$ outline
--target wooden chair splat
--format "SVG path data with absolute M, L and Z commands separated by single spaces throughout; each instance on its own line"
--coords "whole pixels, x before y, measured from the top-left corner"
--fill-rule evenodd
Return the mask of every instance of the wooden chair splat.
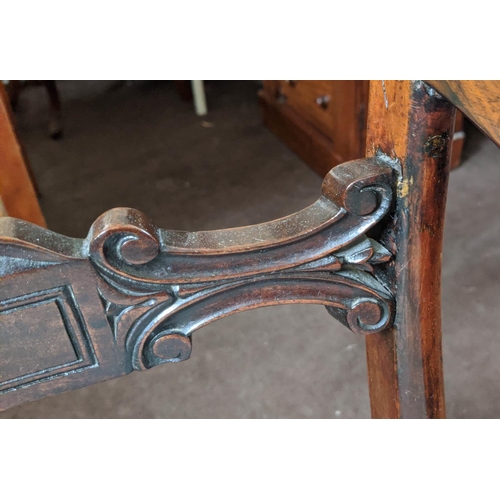
M 68 238 L 19 219 L 0 217 L 0 409 L 165 363 L 189 359 L 193 332 L 214 320 L 248 309 L 279 304 L 310 303 L 325 305 L 332 316 L 359 334 L 366 334 L 367 355 L 372 416 L 378 418 L 444 418 L 445 412 L 441 340 L 441 263 L 445 206 L 456 105 L 498 144 L 500 140 L 500 82 L 434 81 L 371 81 L 370 88 L 366 158 L 340 164 L 327 173 L 318 202 L 299 212 L 278 220 L 249 227 L 194 233 L 158 229 L 148 217 L 134 209 L 116 208 L 97 218 L 85 240 Z
M 358 334 L 372 334 L 384 330 L 393 322 L 393 296 L 374 273 L 374 268 L 385 264 L 393 256 L 382 244 L 366 236 L 367 231 L 381 221 L 391 208 L 395 173 L 392 163 L 375 156 L 338 165 L 326 176 L 319 201 L 302 211 L 272 222 L 240 228 L 193 233 L 158 229 L 146 216 L 137 210 L 118 208 L 103 214 L 92 226 L 85 240 L 65 237 L 18 219 L 0 218 L 0 342 L 2 346 L 0 380 L 0 409 L 128 373 L 134 370 L 145 370 L 162 363 L 183 361 L 190 357 L 193 332 L 210 322 L 237 312 L 264 306 L 297 303 L 325 304 L 330 314 Z

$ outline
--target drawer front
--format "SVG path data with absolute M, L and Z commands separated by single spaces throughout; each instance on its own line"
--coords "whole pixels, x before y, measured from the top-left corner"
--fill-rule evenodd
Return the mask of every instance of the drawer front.
M 325 135 L 330 136 L 334 133 L 335 125 L 333 102 L 335 99 L 334 90 L 334 82 L 322 80 L 284 80 L 280 82 L 280 93 L 283 95 L 282 100 L 295 111 L 304 119 L 309 122 Z

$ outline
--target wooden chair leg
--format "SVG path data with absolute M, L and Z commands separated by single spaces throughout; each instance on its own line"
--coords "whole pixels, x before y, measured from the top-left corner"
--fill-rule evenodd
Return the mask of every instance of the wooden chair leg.
M 445 417 L 441 354 L 440 283 L 444 212 L 455 111 L 450 103 L 422 81 L 372 82 L 370 99 L 367 158 L 338 165 L 326 175 L 319 200 L 306 209 L 277 221 L 241 228 L 193 233 L 158 229 L 144 214 L 132 209 L 119 208 L 106 212 L 92 226 L 86 240 L 63 237 L 16 219 L 0 218 L 0 277 L 0 339 L 3 347 L 0 409 L 161 364 L 185 360 L 190 356 L 193 333 L 208 323 L 237 312 L 263 306 L 293 303 L 325 304 L 330 314 L 359 334 L 366 334 L 372 408 L 373 417 L 412 418 Z
M 445 418 L 441 341 L 441 261 L 445 205 L 448 181 L 450 148 L 453 136 L 455 109 L 450 103 L 422 81 L 375 81 L 371 83 L 368 120 L 367 156 L 390 157 L 399 173 L 395 216 L 388 223 L 381 240 L 396 256 L 388 266 L 384 278 L 397 300 L 394 327 L 384 332 L 368 336 L 366 340 L 372 416 L 376 418 Z
M 52 80 L 42 81 L 42 83 L 46 89 L 49 100 L 50 108 L 49 133 L 51 138 L 56 140 L 61 138 L 63 133 L 61 121 L 61 105 L 58 90 L 56 84 L 56 82 Z
M 37 199 L 36 186 L 35 180 L 16 134 L 10 110 L 9 98 L 2 83 L 0 82 L 0 202 L 0 216 L 6 215 L 23 219 L 44 227 L 46 224 Z
M 204 84 L 203 80 L 192 80 L 191 83 L 192 90 L 195 109 L 196 114 L 199 116 L 204 116 L 208 113 L 206 101 L 205 91 Z

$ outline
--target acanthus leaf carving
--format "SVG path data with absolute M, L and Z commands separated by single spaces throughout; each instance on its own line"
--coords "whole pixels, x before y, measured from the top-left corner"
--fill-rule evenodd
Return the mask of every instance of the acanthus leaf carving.
M 326 305 L 328 312 L 359 335 L 383 331 L 392 323 L 394 306 L 391 294 L 373 272 L 373 267 L 385 264 L 391 257 L 390 252 L 367 234 L 390 210 L 392 199 L 393 169 L 383 158 L 371 158 L 346 163 L 332 169 L 323 182 L 321 198 L 311 206 L 290 216 L 267 223 L 233 229 L 194 232 L 172 231 L 157 228 L 147 216 L 135 209 L 119 208 L 108 211 L 97 219 L 85 240 L 65 237 L 15 219 L 0 220 L 0 270 L 4 276 L 28 275 L 36 280 L 36 273 L 57 273 L 59 279 L 65 281 L 65 269 L 71 269 L 75 287 L 80 291 L 79 273 L 92 271 L 95 276 L 94 290 L 102 307 L 101 313 L 113 334 L 113 344 L 116 348 L 116 373 L 147 369 L 161 363 L 186 360 L 191 352 L 193 332 L 213 321 L 237 312 L 259 307 L 283 304 L 309 303 Z M 92 324 L 101 325 L 93 316 Z
M 391 294 L 373 275 L 373 266 L 383 264 L 391 258 L 390 252 L 377 241 L 366 236 L 366 232 L 384 217 L 391 205 L 393 169 L 378 158 L 348 162 L 333 169 L 323 183 L 323 195 L 315 204 L 296 214 L 273 222 L 243 228 L 193 233 L 157 229 L 145 215 L 133 209 L 115 209 L 101 216 L 92 227 L 87 242 L 91 262 L 110 288 L 127 297 L 137 297 L 135 304 L 118 308 L 113 320 L 117 329 L 124 311 L 136 314 L 135 320 L 127 325 L 125 347 L 132 369 L 143 370 L 160 363 L 184 360 L 190 356 L 192 333 L 210 322 L 236 312 L 257 307 L 302 302 L 324 304 L 329 312 L 356 333 L 367 334 L 384 330 L 392 322 L 393 304 Z M 148 298 L 162 293 L 169 298 L 154 305 Z M 114 308 L 107 306 L 108 316 Z M 144 312 L 137 314 L 139 306 Z
M 41 375 L 36 370 L 38 363 L 35 354 L 31 368 L 10 381 L 4 395 L 0 394 L 0 407 L 39 398 L 38 383 L 46 394 L 83 386 L 138 370 L 144 370 L 162 363 L 174 363 L 188 359 L 191 353 L 193 332 L 212 322 L 229 315 L 254 308 L 284 304 L 307 303 L 324 305 L 330 314 L 357 334 L 379 333 L 391 325 L 394 315 L 394 299 L 384 284 L 386 274 L 384 266 L 391 258 L 389 250 L 368 235 L 373 227 L 382 221 L 391 208 L 394 179 L 393 165 L 382 156 L 342 164 L 331 170 L 324 180 L 320 198 L 311 206 L 287 217 L 263 224 L 232 229 L 192 232 L 158 229 L 146 215 L 134 209 L 116 208 L 100 216 L 92 226 L 86 239 L 69 238 L 16 219 L 0 218 L 0 310 L 0 342 L 11 351 L 3 360 L 11 360 L 9 369 L 17 374 L 16 360 L 27 348 L 39 353 L 37 317 L 40 313 L 51 326 L 45 329 L 50 338 L 60 339 L 44 349 L 46 368 Z M 66 302 L 47 300 L 54 289 L 67 291 L 71 296 Z M 29 300 L 28 314 L 11 304 L 24 304 L 26 296 Z M 19 347 L 15 342 L 20 336 L 24 339 Z M 0 356 L 0 384 L 2 363 Z

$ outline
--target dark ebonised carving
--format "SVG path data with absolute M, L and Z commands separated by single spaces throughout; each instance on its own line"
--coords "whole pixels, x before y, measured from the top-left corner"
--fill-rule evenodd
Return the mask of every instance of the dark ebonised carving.
M 324 180 L 320 199 L 313 205 L 293 215 L 268 223 L 233 229 L 192 233 L 159 229 L 142 213 L 134 209 L 116 208 L 102 215 L 93 225 L 86 240 L 67 238 L 19 220 L 5 218 L 0 220 L 0 273 L 7 286 L 0 296 L 0 307 L 4 307 L 16 290 L 18 296 L 31 290 L 41 294 L 54 279 L 75 291 L 71 302 L 82 318 L 82 329 L 89 332 L 88 350 L 95 353 L 96 366 L 102 371 L 89 382 L 149 368 L 161 363 L 183 361 L 191 354 L 191 334 L 206 324 L 236 312 L 264 306 L 295 303 L 324 304 L 330 313 L 356 333 L 362 334 L 382 331 L 392 322 L 393 300 L 389 292 L 373 273 L 373 266 L 387 262 L 392 256 L 380 243 L 366 236 L 367 232 L 386 215 L 391 205 L 393 170 L 382 158 L 372 158 L 342 164 L 332 170 Z M 66 373 L 67 384 L 58 383 L 46 391 L 51 393 L 73 388 Z M 85 385 L 86 379 L 79 377 L 76 386 Z M 84 312 L 79 301 L 86 301 Z M 0 356 L 0 386 L 2 360 Z

